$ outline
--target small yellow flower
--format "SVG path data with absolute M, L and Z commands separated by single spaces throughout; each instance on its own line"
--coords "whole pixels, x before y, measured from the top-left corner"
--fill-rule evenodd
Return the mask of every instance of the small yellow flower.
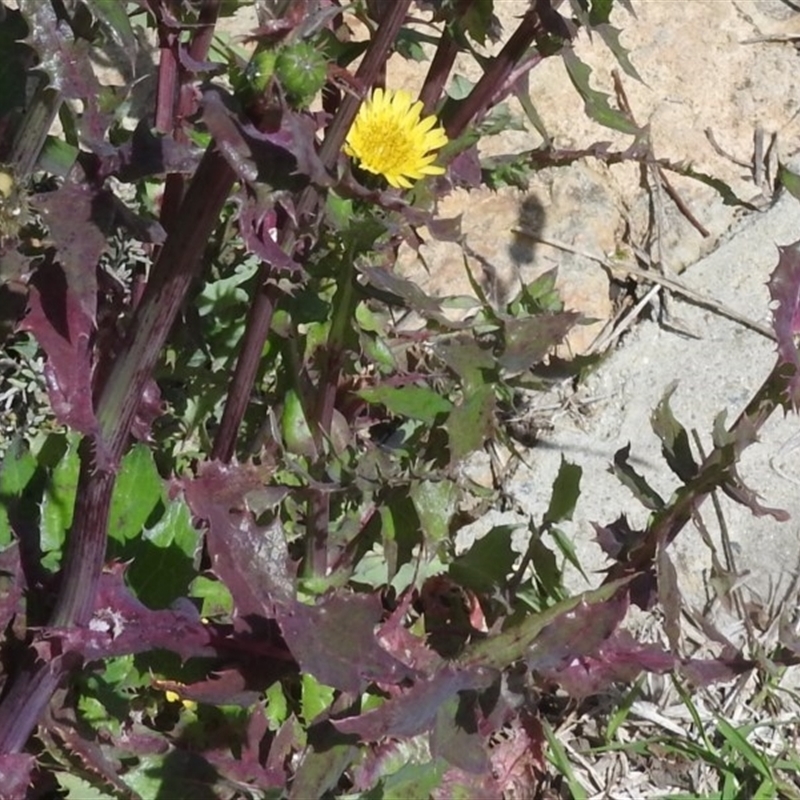
M 412 182 L 425 176 L 443 174 L 445 169 L 433 164 L 436 158 L 436 151 L 448 142 L 443 128 L 436 126 L 436 118 L 431 116 L 421 119 L 422 103 L 413 101 L 411 94 L 404 90 L 387 90 L 376 88 L 373 92 L 371 98 L 363 103 L 345 140 L 345 153 L 358 160 L 362 168 L 372 173 L 384 176 L 390 185 L 396 188 L 411 188 Z
M 165 690 L 165 698 L 168 703 L 174 703 L 181 702 L 181 703 L 185 709 L 192 711 L 197 709 L 197 704 L 195 701 L 181 698 L 177 692 L 170 690 Z

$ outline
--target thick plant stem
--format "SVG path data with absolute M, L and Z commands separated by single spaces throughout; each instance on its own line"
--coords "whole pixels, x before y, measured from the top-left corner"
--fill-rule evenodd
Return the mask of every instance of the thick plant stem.
M 221 425 L 215 438 L 212 456 L 227 462 L 234 456 L 235 442 L 247 405 L 279 295 L 276 289 L 268 285 L 273 272 L 266 262 L 259 271 L 259 283 L 249 311 L 245 336 L 231 383 Z M 406 16 L 411 0 L 397 0 L 385 15 L 356 73 L 357 80 L 366 86 L 370 85 L 384 61 Z M 320 159 L 327 168 L 333 167 L 361 102 L 360 98 L 348 93 L 344 96 L 337 112 L 327 131 L 320 149 Z M 319 190 L 311 184 L 303 191 L 297 204 L 296 215 L 301 222 L 312 214 L 319 203 Z M 292 253 L 296 243 L 296 233 L 285 227 L 281 233 L 281 245 L 285 252 Z
M 99 432 L 94 442 L 84 441 L 81 451 L 81 467 L 73 525 L 68 538 L 60 591 L 51 620 L 52 626 L 84 625 L 90 618 L 105 555 L 108 515 L 115 478 L 115 468 L 124 451 L 143 390 L 192 281 L 199 273 L 203 251 L 234 181 L 234 172 L 213 146 L 205 154 L 188 189 L 178 224 L 168 237 L 153 268 L 152 274 L 131 325 L 130 334 L 98 394 L 96 415 L 99 423 Z M 0 754 L 18 752 L 25 744 L 50 696 L 71 664 L 61 661 L 56 664 L 36 664 L 31 670 L 21 673 L 0 706 Z
M 238 430 L 250 399 L 250 390 L 254 381 L 271 324 L 273 315 L 280 297 L 280 292 L 277 286 L 268 282 L 270 267 L 262 264 L 258 275 L 259 283 L 254 300 L 250 308 L 241 347 L 219 429 L 216 434 L 211 455 L 212 459 L 229 462 L 234 455 Z

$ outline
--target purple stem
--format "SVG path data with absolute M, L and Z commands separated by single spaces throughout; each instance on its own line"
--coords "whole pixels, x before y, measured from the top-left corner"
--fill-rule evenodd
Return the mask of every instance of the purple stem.
M 271 285 L 272 269 L 268 263 L 262 262 L 258 276 L 258 287 L 248 314 L 247 326 L 239 357 L 230 386 L 222 421 L 214 442 L 212 457 L 227 461 L 234 456 L 236 439 L 251 393 L 264 345 L 268 336 L 273 314 L 280 296 L 278 290 Z M 411 0 L 397 0 L 386 13 L 356 73 L 356 78 L 362 86 L 371 86 L 393 43 L 397 33 L 405 18 Z M 360 98 L 349 93 L 344 96 L 320 149 L 320 158 L 328 169 L 333 167 L 360 104 Z M 300 221 L 312 214 L 320 201 L 317 187 L 309 186 L 303 192 L 297 204 L 297 217 Z M 281 232 L 281 244 L 285 252 L 292 252 L 296 242 L 295 232 L 288 228 L 288 220 Z

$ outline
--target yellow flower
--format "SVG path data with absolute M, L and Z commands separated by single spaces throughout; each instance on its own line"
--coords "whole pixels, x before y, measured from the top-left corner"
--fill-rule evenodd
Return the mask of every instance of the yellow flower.
M 165 698 L 168 703 L 174 703 L 181 702 L 185 709 L 192 711 L 197 709 L 197 704 L 195 701 L 181 698 L 177 692 L 170 690 L 165 690 Z
M 442 127 L 436 127 L 436 118 L 431 116 L 421 119 L 422 103 L 413 101 L 411 94 L 404 90 L 387 90 L 376 88 L 373 92 L 371 98 L 363 103 L 346 138 L 344 149 L 346 154 L 358 160 L 362 168 L 374 174 L 383 175 L 391 186 L 398 188 L 411 188 L 412 182 L 425 176 L 443 174 L 445 169 L 433 164 L 436 158 L 435 151 L 445 145 L 448 140 Z

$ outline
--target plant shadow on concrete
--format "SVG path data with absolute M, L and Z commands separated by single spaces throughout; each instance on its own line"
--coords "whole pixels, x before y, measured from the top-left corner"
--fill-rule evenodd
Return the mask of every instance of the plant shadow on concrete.
M 490 2 L 395 3 L 264 2 L 247 48 L 215 33 L 220 17 L 250 5 L 243 2 L 157 0 L 122 3 L 21 0 L 16 8 L 0 4 L 0 40 L 7 57 L 0 71 L 0 211 L 4 342 L 12 383 L 3 397 L 20 430 L 4 447 L 0 486 L 0 618 L 3 627 L 0 762 L 4 797 L 528 797 L 556 791 L 547 757 L 561 770 L 563 791 L 581 792 L 554 732 L 561 697 L 580 701 L 649 674 L 669 674 L 682 686 L 702 687 L 759 669 L 794 664 L 799 649 L 788 635 L 767 655 L 729 649 L 705 659 L 682 656 L 679 638 L 680 601 L 668 547 L 706 496 L 719 489 L 763 512 L 736 474 L 736 461 L 772 411 L 797 404 L 796 308 L 800 290 L 800 251 L 785 247 L 771 282 L 780 355 L 774 371 L 730 429 L 718 428 L 712 453 L 697 459 L 666 398 L 654 413 L 654 427 L 681 486 L 669 500 L 658 497 L 620 451 L 612 467 L 653 512 L 647 530 L 633 531 L 621 520 L 597 528 L 612 565 L 596 589 L 572 597 L 562 585 L 562 563 L 576 557 L 558 525 L 574 513 L 581 471 L 564 459 L 544 518 L 531 521 L 527 550 L 515 553 L 509 528 L 495 527 L 463 553 L 454 552 L 455 535 L 500 499 L 504 486 L 476 484 L 462 468 L 470 456 L 497 441 L 513 447 L 500 420 L 519 392 L 541 389 L 540 368 L 581 318 L 558 298 L 553 271 L 492 303 L 464 257 L 473 297 L 431 297 L 394 268 L 400 243 L 462 239 L 458 219 L 440 219 L 436 201 L 456 187 L 523 185 L 530 171 L 581 159 L 653 162 L 646 131 L 590 85 L 590 72 L 569 47 L 582 28 L 598 34 L 636 77 L 609 19 L 611 2 L 534 2 L 509 35 L 498 30 Z M 632 137 L 629 149 L 557 150 L 548 139 L 537 151 L 481 161 L 476 144 L 513 123 L 503 102 L 543 58 L 562 58 L 593 119 Z M 385 167 L 379 141 L 359 150 L 352 135 L 393 51 L 429 62 L 418 92 L 421 106 L 406 108 L 398 127 L 415 147 L 440 137 L 396 173 Z M 130 95 L 140 79 L 144 30 L 156 44 L 156 94 L 146 117 L 131 119 Z M 630 605 L 664 610 L 666 645 L 641 642 L 623 627 Z M 474 86 L 450 75 L 457 53 L 475 54 L 485 73 Z M 126 59 L 127 84 L 103 83 L 92 64 L 103 56 Z M 770 765 L 758 773 L 784 792 L 786 780 Z M 749 756 L 735 730 L 718 732 Z

